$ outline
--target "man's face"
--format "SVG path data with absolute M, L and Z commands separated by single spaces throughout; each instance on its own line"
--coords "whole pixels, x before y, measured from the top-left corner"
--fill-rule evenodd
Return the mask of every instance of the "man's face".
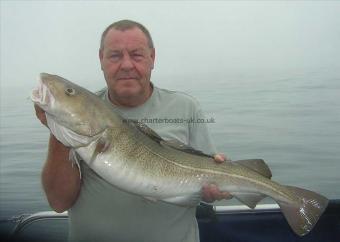
M 99 52 L 99 54 L 101 65 L 109 90 L 110 96 L 113 95 L 118 98 L 127 98 L 145 95 L 150 88 L 150 82 L 151 72 L 154 65 L 155 55 L 155 51 L 148 46 L 147 38 L 141 30 L 137 28 L 134 28 L 123 31 L 114 29 L 109 30 L 104 40 L 103 47 Z

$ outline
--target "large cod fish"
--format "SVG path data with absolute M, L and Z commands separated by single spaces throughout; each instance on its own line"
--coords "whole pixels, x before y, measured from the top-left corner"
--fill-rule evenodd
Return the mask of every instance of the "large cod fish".
M 108 182 L 122 190 L 154 200 L 162 201 L 182 206 L 196 206 L 200 199 L 202 185 L 215 183 L 221 191 L 226 191 L 251 208 L 254 208 L 261 199 L 268 196 L 274 199 L 279 205 L 292 230 L 297 234 L 302 236 L 310 232 L 327 206 L 328 200 L 319 194 L 300 188 L 282 185 L 271 180 L 271 172 L 262 159 L 234 161 L 222 164 L 216 164 L 211 156 L 195 150 L 180 143 L 165 141 L 149 128 L 137 122 L 124 122 L 123 118 L 112 111 L 111 107 L 94 94 L 87 90 L 59 76 L 42 73 L 40 77 L 40 84 L 32 93 L 31 97 L 32 101 L 43 109 L 46 113 L 49 128 L 59 141 L 70 147 L 100 176 Z

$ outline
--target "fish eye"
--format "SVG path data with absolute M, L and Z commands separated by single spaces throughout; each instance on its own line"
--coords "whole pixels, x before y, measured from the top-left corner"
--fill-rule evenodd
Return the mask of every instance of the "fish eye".
M 72 88 L 66 88 L 65 91 L 66 94 L 69 95 L 74 95 L 75 94 L 75 90 Z

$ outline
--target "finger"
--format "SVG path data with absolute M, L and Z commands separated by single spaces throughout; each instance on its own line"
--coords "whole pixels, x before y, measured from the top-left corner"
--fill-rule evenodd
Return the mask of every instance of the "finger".
M 217 186 L 213 184 L 209 186 L 210 197 L 214 200 L 231 199 L 233 197 L 230 193 L 226 192 L 221 192 Z
M 202 200 L 209 203 L 213 202 L 216 199 L 214 199 L 211 191 L 212 189 L 210 185 L 204 185 L 202 188 Z
M 39 106 L 35 104 L 34 106 L 37 118 L 41 121 L 40 122 L 46 126 L 47 125 L 47 121 L 45 111 L 39 107 Z
M 202 197 L 203 201 L 210 203 L 211 203 L 217 200 L 228 199 L 230 199 L 234 197 L 228 192 L 221 192 L 216 184 L 207 184 L 202 187 Z
M 41 108 L 37 105 L 35 104 L 34 103 L 35 112 L 38 113 L 42 112 Z
M 223 192 L 223 199 L 224 199 L 228 200 L 233 198 L 233 195 L 228 192 Z
M 222 162 L 226 161 L 226 158 L 224 154 L 215 154 L 214 157 L 215 162 L 220 163 L 224 163 Z
M 39 107 L 39 106 L 35 104 L 34 106 L 37 118 L 38 117 L 39 118 L 44 115 L 45 117 L 45 111 Z
M 207 187 L 207 194 L 208 194 L 211 201 L 220 200 L 224 198 L 224 194 L 221 193 L 219 189 L 215 184 L 211 184 L 211 185 Z
M 220 200 L 224 199 L 225 195 L 225 194 L 221 192 L 218 188 L 216 188 L 211 191 L 213 199 L 216 200 Z

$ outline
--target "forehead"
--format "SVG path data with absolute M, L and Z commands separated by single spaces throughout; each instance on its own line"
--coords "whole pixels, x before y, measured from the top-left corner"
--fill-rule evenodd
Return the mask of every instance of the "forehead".
M 143 32 L 138 28 L 131 28 L 133 29 L 128 29 L 123 31 L 121 30 L 114 29 L 110 29 L 107 33 L 104 40 L 104 48 L 117 49 L 121 49 L 128 48 L 126 49 L 143 48 L 148 48 L 148 42 L 147 38 Z

